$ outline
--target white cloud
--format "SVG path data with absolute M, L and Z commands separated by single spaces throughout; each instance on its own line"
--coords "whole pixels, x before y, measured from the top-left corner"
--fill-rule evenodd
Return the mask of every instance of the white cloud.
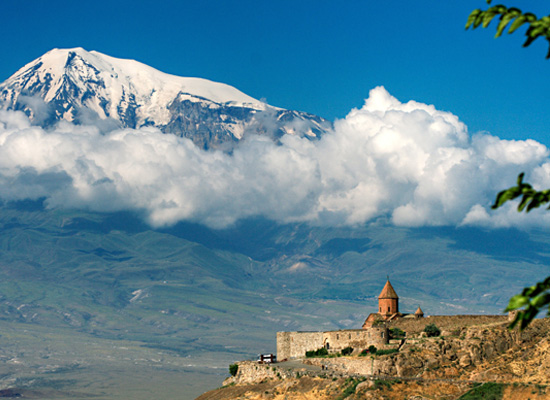
M 163 134 L 155 129 L 120 129 L 106 132 L 104 125 L 77 126 L 63 122 L 50 131 L 32 125 L 21 112 L 0 111 L 0 197 L 7 200 L 46 197 L 48 207 L 75 207 L 100 211 L 137 210 L 144 213 L 151 225 L 160 226 L 187 219 L 214 227 L 224 227 L 241 218 L 260 215 L 280 222 L 303 221 L 329 225 L 360 224 L 378 217 L 388 217 L 397 225 L 413 226 L 474 224 L 486 226 L 502 226 L 549 223 L 545 213 L 527 217 L 518 214 L 511 205 L 495 212 L 488 209 L 498 191 L 513 184 L 518 173 L 524 171 L 534 184 L 550 188 L 550 164 L 547 147 L 535 141 L 506 141 L 487 134 L 468 135 L 467 128 L 455 115 L 418 102 L 401 103 L 381 87 L 372 90 L 362 108 L 352 110 L 345 119 L 336 121 L 334 131 L 315 141 L 289 135 L 283 137 L 278 145 L 268 138 L 249 135 L 229 154 L 218 151 L 202 151 L 185 138 Z

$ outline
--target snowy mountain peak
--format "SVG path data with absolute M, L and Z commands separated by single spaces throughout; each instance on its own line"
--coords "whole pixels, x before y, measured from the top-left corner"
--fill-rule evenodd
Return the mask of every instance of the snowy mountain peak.
M 26 65 L 0 85 L 0 104 L 3 108 L 24 110 L 31 118 L 38 118 L 35 99 L 39 98 L 48 105 L 49 115 L 42 123 L 51 124 L 61 119 L 79 123 L 89 119 L 90 113 L 100 119 L 112 119 L 118 121 L 122 126 L 134 128 L 150 125 L 156 126 L 165 132 L 192 138 L 196 143 L 204 147 L 212 147 L 224 141 L 240 139 L 245 132 L 251 129 L 264 134 L 268 128 L 258 123 L 256 116 L 263 111 L 273 114 L 278 126 L 276 135 L 295 132 L 298 125 L 305 126 L 303 134 L 314 137 L 325 131 L 330 124 L 318 117 L 303 113 L 272 107 L 245 94 L 232 86 L 199 78 L 181 77 L 167 74 L 134 60 L 119 59 L 94 51 L 87 51 L 82 48 L 54 49 Z

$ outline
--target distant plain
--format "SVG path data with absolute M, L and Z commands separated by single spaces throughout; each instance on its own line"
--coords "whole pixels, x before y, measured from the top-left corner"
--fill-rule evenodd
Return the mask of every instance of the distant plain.
M 134 399 L 165 398 L 193 399 L 203 392 L 221 385 L 230 362 L 254 358 L 259 352 L 275 352 L 275 332 L 285 330 L 323 330 L 359 327 L 376 305 L 376 298 L 388 274 L 400 298 L 400 308 L 409 313 L 420 305 L 427 314 L 456 314 L 501 313 L 509 297 L 547 272 L 549 235 L 538 231 L 524 232 L 511 229 L 487 231 L 473 228 L 398 228 L 388 226 L 381 221 L 360 227 L 348 228 L 312 227 L 304 224 L 280 225 L 261 219 L 244 221 L 226 230 L 212 230 L 188 222 L 154 231 L 136 215 L 127 213 L 105 214 L 45 209 L 42 202 L 5 203 L 0 210 L 0 359 L 0 389 L 23 390 L 28 398 L 69 398 Z

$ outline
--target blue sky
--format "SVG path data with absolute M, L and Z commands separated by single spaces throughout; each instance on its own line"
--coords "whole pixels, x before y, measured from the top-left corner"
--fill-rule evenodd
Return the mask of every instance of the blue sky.
M 0 52 L 5 55 L 0 63 L 0 80 L 4 80 L 21 67 L 52 48 L 81 47 L 121 58 L 132 58 L 173 74 L 185 76 L 197 76 L 230 84 L 250 95 L 281 107 L 306 111 L 331 119 L 342 118 L 354 107 L 361 107 L 371 88 L 381 85 L 401 101 L 416 100 L 456 114 L 469 128 L 470 133 L 486 131 L 505 139 L 533 138 L 549 146 L 550 62 L 544 59 L 547 49 L 543 40 L 527 49 L 522 49 L 523 31 L 494 40 L 494 27 L 486 30 L 464 31 L 464 24 L 471 9 L 487 6 L 484 0 L 442 1 L 432 0 L 406 1 L 224 1 L 220 0 L 180 1 L 99 0 L 88 3 L 54 0 L 46 2 L 41 0 L 19 1 L 7 0 L 0 3 L 0 12 L 4 17 L 1 26 Z M 508 3 L 540 15 L 550 13 L 547 0 L 520 3 Z

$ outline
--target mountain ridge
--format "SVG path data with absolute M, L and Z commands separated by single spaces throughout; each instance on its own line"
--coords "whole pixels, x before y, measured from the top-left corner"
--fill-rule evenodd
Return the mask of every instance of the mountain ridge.
M 278 138 L 285 134 L 294 134 L 315 139 L 332 127 L 328 121 L 311 114 L 274 107 L 251 97 L 229 85 L 200 78 L 181 77 L 164 73 L 137 61 L 116 58 L 94 51 L 89 52 L 81 48 L 67 49 L 54 49 L 24 66 L 0 85 L 0 108 L 23 111 L 37 123 L 44 126 L 52 125 L 61 120 L 77 123 L 85 123 L 95 120 L 114 120 L 120 127 L 137 129 L 147 126 L 157 127 L 163 132 L 187 137 L 203 148 L 219 147 L 222 143 L 241 140 L 247 133 L 268 134 Z

